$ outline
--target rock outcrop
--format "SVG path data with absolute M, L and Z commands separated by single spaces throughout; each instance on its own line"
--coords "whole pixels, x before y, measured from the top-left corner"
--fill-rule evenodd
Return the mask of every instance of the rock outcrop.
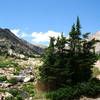
M 24 40 L 19 38 L 8 29 L 1 29 L 0 27 L 0 52 L 5 54 L 8 53 L 11 55 L 11 54 L 16 53 L 27 55 L 38 54 L 42 53 L 44 50 L 44 49 L 39 46 L 34 45 Z

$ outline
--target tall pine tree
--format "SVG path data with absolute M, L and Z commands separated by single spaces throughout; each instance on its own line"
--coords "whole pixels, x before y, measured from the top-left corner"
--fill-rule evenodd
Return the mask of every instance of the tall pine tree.
M 86 81 L 89 81 L 87 80 L 91 79 L 91 73 L 92 73 L 91 69 L 96 61 L 97 60 L 96 57 L 94 50 L 94 44 L 96 43 L 95 39 L 90 40 L 90 41 L 86 39 L 88 36 L 88 34 L 82 35 L 81 31 L 81 27 L 79 17 L 77 17 L 76 26 L 74 23 L 72 26 L 71 32 L 69 33 L 69 37 L 68 39 L 62 35 L 56 39 L 52 37 L 50 39 L 50 43 L 48 48 L 47 48 L 43 57 L 43 64 L 39 69 L 40 80 L 47 88 L 47 90 L 52 90 L 57 89 L 65 85 L 71 85 Z M 66 47 L 67 44 L 67 49 Z
M 88 34 L 87 34 L 83 35 L 85 36 L 87 37 L 84 37 L 83 36 L 81 33 L 81 29 L 80 31 L 81 27 L 79 17 L 77 17 L 76 28 L 74 24 L 72 27 L 72 29 L 70 33 L 68 34 L 70 35 L 69 39 L 70 37 L 69 41 L 70 39 L 69 44 L 69 53 L 68 53 L 70 61 L 71 72 L 73 73 L 71 77 L 72 77 L 73 83 L 76 83 L 89 80 L 91 77 L 91 72 L 92 74 L 91 68 L 93 68 L 93 66 L 96 60 L 97 60 L 96 57 L 94 50 L 94 45 L 96 42 L 94 39 L 89 41 L 90 40 L 88 40 L 85 38 L 88 37 Z

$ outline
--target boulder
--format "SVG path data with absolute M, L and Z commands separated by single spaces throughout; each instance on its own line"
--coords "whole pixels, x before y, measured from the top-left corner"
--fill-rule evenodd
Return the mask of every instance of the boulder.
M 7 88 L 13 85 L 10 83 L 2 83 L 1 87 L 3 88 Z
M 5 92 L 4 96 L 5 98 L 10 97 L 8 98 L 13 97 L 13 95 L 7 92 Z
M 97 75 L 97 79 L 99 79 L 100 81 L 100 75 Z
M 25 77 L 23 81 L 24 82 L 28 82 L 34 79 L 35 78 L 31 75 L 26 77 Z
M 13 77 L 16 78 L 18 81 L 23 82 L 23 80 L 24 80 L 26 76 L 22 74 L 21 75 L 15 76 Z
M 14 96 L 8 92 L 4 92 L 6 93 L 1 93 L 0 96 L 0 100 L 5 100 L 5 98 L 10 98 Z

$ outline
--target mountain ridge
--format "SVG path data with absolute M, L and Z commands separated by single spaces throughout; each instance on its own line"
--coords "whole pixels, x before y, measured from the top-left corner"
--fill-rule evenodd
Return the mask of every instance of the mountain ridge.
M 14 52 L 26 55 L 39 54 L 41 54 L 44 50 L 44 49 L 40 47 L 30 43 L 27 41 L 19 38 L 13 33 L 8 29 L 4 29 L 0 28 L 0 51 L 2 52 L 6 52 L 10 49 L 12 49 Z
M 7 28 L 5 29 L 0 28 L 0 51 L 2 51 L 6 52 L 10 49 L 17 53 L 23 54 L 26 55 L 41 54 L 44 50 L 44 49 L 47 47 L 39 44 L 37 44 L 39 45 L 30 43 L 29 42 L 25 40 L 18 37 L 8 29 Z M 96 40 L 100 40 L 100 31 L 96 31 L 98 32 L 89 35 L 89 39 L 91 39 L 95 38 Z M 100 53 L 100 43 L 98 43 L 95 45 L 96 49 L 95 48 L 96 53 Z

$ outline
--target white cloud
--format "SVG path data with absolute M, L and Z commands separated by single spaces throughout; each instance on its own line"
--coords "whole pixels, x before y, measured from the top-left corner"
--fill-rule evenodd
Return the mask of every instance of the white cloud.
M 19 29 L 15 29 L 10 31 L 16 35 L 16 36 L 20 37 L 19 32 L 21 31 Z
M 10 31 L 15 34 L 17 36 L 21 38 L 23 38 L 31 35 L 27 35 L 29 34 L 23 32 L 19 29 L 15 29 Z
M 50 37 L 55 37 L 56 38 L 62 34 L 59 32 L 49 31 L 44 33 L 42 32 L 33 32 L 32 35 L 32 39 L 33 37 L 32 41 L 35 42 L 39 43 L 42 42 L 49 42 Z
M 32 42 L 38 43 L 49 42 L 50 37 L 53 37 L 58 38 L 56 37 L 61 36 L 61 32 L 57 32 L 50 30 L 47 32 L 32 32 L 31 34 L 25 33 L 19 29 L 15 29 L 10 31 L 20 38 L 30 37 L 28 38 L 32 39 Z

